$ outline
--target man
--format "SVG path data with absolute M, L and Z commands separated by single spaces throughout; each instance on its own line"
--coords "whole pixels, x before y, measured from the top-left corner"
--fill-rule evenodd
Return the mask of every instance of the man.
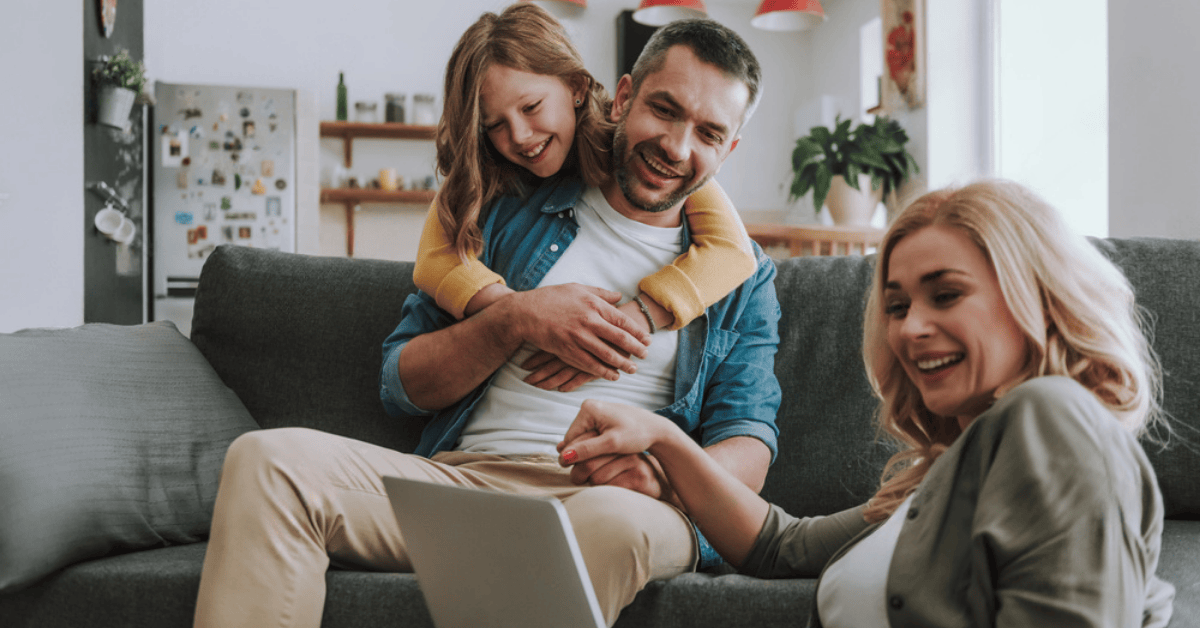
M 773 373 L 779 311 L 773 288 L 774 266 L 764 255 L 754 276 L 682 331 L 655 334 L 642 362 L 622 376 L 590 382 L 568 393 L 529 386 L 522 365 L 534 351 L 585 327 L 614 343 L 595 352 L 600 360 L 619 366 L 637 342 L 609 321 L 619 320 L 610 290 L 636 295 L 637 280 L 670 262 L 687 244 L 681 213 L 683 200 L 717 171 L 757 101 L 760 70 L 752 54 L 736 34 L 709 20 L 674 23 L 657 32 L 630 75 L 618 83 L 611 116 L 618 126 L 614 142 L 614 178 L 600 190 L 567 178 L 548 180 L 526 198 L 502 198 L 483 216 L 483 261 L 517 291 L 458 323 L 421 293 L 407 300 L 400 325 L 385 343 L 380 395 L 390 414 L 433 415 L 413 456 L 306 429 L 268 430 L 240 437 L 227 456 L 197 608 L 197 626 L 319 624 L 324 598 L 324 573 L 328 565 L 400 571 L 412 570 L 380 478 L 387 475 L 560 498 L 568 513 L 608 624 L 650 579 L 671 577 L 694 568 L 701 553 L 696 535 L 649 455 L 609 457 L 567 470 L 558 465 L 555 448 L 586 398 L 614 399 L 656 410 L 694 434 L 712 457 L 758 492 L 775 449 L 779 387 Z

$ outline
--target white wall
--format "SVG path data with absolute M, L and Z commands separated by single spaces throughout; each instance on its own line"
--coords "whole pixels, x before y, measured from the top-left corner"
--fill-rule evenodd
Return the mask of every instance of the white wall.
M 996 174 L 1028 185 L 1062 213 L 1072 229 L 1083 234 L 1102 237 L 1108 235 L 1108 173 L 1109 169 L 1108 102 L 1107 12 L 1103 4 L 1090 0 L 1005 0 L 997 5 L 996 148 Z
M 0 334 L 34 326 L 74 326 L 83 323 L 83 219 L 83 14 L 80 0 L 47 0 L 39 2 L 6 2 L 4 18 L 0 22 L 0 86 L 0 152 L 0 224 L 6 225 L 0 233 Z
M 1200 19 L 1200 3 L 1177 1 L 1135 2 L 1112 0 L 1108 1 L 1109 82 L 1109 231 L 1112 236 L 1167 236 L 1200 239 L 1200 206 L 1197 202 L 1197 181 L 1200 170 L 1200 152 L 1196 146 L 1200 135 L 1200 119 L 1192 110 L 1200 98 L 1200 82 L 1194 66 L 1200 55 L 1200 42 L 1194 30 Z
M 234 84 L 307 89 L 316 94 L 319 118 L 334 119 L 337 72 L 345 71 L 353 118 L 353 101 L 366 100 L 381 103 L 386 92 L 440 94 L 445 64 L 458 37 L 482 12 L 503 10 L 509 0 L 456 0 L 452 3 L 385 0 L 348 0 L 335 6 L 313 3 L 287 4 L 264 0 L 157 0 L 145 6 L 145 58 L 151 77 L 170 82 Z M 807 35 L 760 31 L 748 25 L 757 4 L 751 0 L 709 0 L 709 14 L 743 35 L 764 67 L 765 98 L 718 178 L 741 210 L 779 210 L 785 205 L 790 172 L 791 117 L 802 95 L 809 91 Z M 636 5 L 628 0 L 592 0 L 585 9 L 557 2 L 541 2 L 562 20 L 594 75 L 611 89 L 616 83 L 615 35 L 617 14 Z M 412 260 L 426 207 L 406 205 L 365 205 L 356 215 L 355 256 Z M 376 176 L 381 167 L 394 167 L 406 178 L 433 173 L 434 155 L 431 142 L 355 140 L 353 174 L 366 181 Z M 325 254 L 345 254 L 344 208 L 339 205 L 322 206 L 320 249 Z M 341 160 L 341 141 L 321 140 L 321 164 L 327 170 Z

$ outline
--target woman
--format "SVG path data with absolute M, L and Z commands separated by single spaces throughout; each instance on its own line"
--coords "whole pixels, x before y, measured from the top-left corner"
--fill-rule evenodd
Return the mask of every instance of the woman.
M 1159 419 L 1159 375 L 1129 284 L 1120 271 L 1082 238 L 1071 234 L 1055 211 L 1027 190 L 1009 182 L 985 181 L 959 189 L 933 192 L 917 200 L 897 218 L 882 242 L 865 315 L 863 352 L 869 380 L 879 399 L 881 427 L 904 446 L 888 463 L 881 488 L 867 504 L 832 516 L 796 519 L 758 497 L 697 452 L 695 444 L 658 416 L 594 401 L 585 405 L 560 447 L 561 464 L 583 464 L 601 454 L 647 451 L 659 461 L 677 497 L 720 553 L 743 572 L 761 577 L 820 576 L 812 626 L 1005 625 L 1163 626 L 1169 619 L 1174 588 L 1154 576 L 1161 544 L 1163 508 L 1154 473 L 1135 437 Z

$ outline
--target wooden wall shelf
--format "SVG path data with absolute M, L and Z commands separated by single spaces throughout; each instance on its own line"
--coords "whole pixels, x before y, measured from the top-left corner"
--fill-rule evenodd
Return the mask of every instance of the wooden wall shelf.
M 401 190 L 391 191 L 376 189 L 326 188 L 321 190 L 321 203 L 347 203 L 351 204 L 370 203 L 411 203 L 429 205 L 434 199 L 436 192 L 432 190 Z
M 320 123 L 320 137 L 342 138 L 344 150 L 344 164 L 348 170 L 352 165 L 353 140 L 357 138 L 378 139 L 396 139 L 432 141 L 436 134 L 436 127 L 393 123 L 364 123 L 341 121 L 325 121 Z M 367 188 L 322 188 L 320 196 L 320 203 L 339 203 L 345 206 L 347 230 L 347 256 L 354 257 L 354 210 L 360 203 L 400 203 L 430 205 L 437 191 L 429 190 L 399 190 L 391 191 Z
M 436 133 L 436 126 L 413 125 L 394 123 L 363 123 L 340 121 L 326 121 L 320 123 L 320 137 L 342 138 L 344 143 L 344 161 L 347 168 L 352 167 L 352 144 L 354 138 L 383 139 L 434 140 Z

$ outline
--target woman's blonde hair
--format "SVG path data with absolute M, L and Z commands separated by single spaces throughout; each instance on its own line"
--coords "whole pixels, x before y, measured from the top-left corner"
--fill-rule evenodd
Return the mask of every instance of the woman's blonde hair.
M 876 521 L 886 518 L 916 488 L 936 458 L 962 433 L 955 418 L 936 416 L 924 405 L 921 395 L 888 345 L 883 287 L 888 279 L 890 256 L 898 241 L 933 224 L 960 229 L 979 246 L 996 272 L 1002 295 L 1025 337 L 1028 353 L 1025 369 L 995 392 L 997 398 L 1024 381 L 1043 375 L 1068 375 L 1094 393 L 1128 431 L 1140 436 L 1152 422 L 1160 421 L 1161 374 L 1147 337 L 1145 321 L 1124 274 L 1083 237 L 1073 233 L 1054 209 L 1023 186 L 1008 181 L 986 180 L 960 188 L 935 191 L 918 198 L 902 212 L 888 230 L 881 245 L 864 320 L 863 356 L 869 381 L 880 400 L 880 427 L 905 447 L 887 462 L 881 487 L 868 504 L 866 519 Z
M 479 95 L 485 75 L 494 64 L 529 73 L 558 77 L 572 90 L 583 89 L 583 104 L 576 109 L 576 136 L 562 170 L 578 174 L 590 186 L 603 183 L 608 174 L 614 124 L 606 117 L 611 101 L 606 89 L 586 71 L 581 57 L 559 22 L 541 8 L 529 3 L 517 3 L 498 14 L 485 12 L 460 38 L 447 65 L 444 87 L 443 112 L 436 134 L 437 168 L 444 179 L 438 197 L 438 220 L 462 258 L 475 257 L 483 247 L 478 222 L 481 210 L 500 194 L 521 194 L 532 175 L 507 160 L 492 146 L 483 127 Z

